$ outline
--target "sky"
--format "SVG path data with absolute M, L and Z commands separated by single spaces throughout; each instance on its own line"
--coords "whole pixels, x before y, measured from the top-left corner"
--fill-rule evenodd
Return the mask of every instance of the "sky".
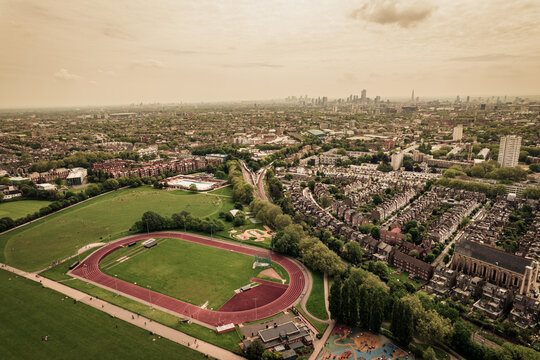
M 409 97 L 413 88 L 418 97 L 498 95 L 536 95 L 540 93 L 540 0 L 282 0 L 278 1 L 240 0 L 215 1 L 199 0 L 53 0 L 0 0 L 0 107 L 111 105 L 137 103 L 200 102 L 277 99 L 292 95 L 343 97 L 368 89 L 368 97 Z

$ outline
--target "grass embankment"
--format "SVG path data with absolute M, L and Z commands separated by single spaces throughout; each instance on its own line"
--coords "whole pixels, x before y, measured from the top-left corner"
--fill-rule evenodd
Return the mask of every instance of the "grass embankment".
M 0 354 L 2 359 L 119 359 L 123 358 L 136 359 L 158 358 L 163 359 L 185 359 L 196 360 L 206 358 L 202 354 L 158 336 L 149 334 L 149 332 L 115 318 L 82 303 L 75 303 L 61 294 L 49 289 L 43 288 L 38 284 L 0 269 L 0 287 L 2 291 L 0 298 Z M 40 340 L 45 336 L 49 336 L 48 342 Z
M 322 320 L 328 320 L 328 314 L 326 310 L 324 292 L 324 278 L 322 273 L 311 271 L 311 273 L 313 280 L 313 284 L 311 292 L 309 297 L 306 303 L 306 307 L 309 312 L 314 316 Z

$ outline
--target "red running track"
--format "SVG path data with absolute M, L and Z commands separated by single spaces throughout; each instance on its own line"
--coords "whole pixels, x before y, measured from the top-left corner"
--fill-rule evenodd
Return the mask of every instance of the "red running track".
M 256 305 L 261 306 L 268 304 L 282 296 L 288 287 L 288 285 L 260 279 L 252 278 L 251 281 L 260 283 L 261 284 L 249 290 L 236 294 L 223 305 L 219 309 L 218 311 L 232 312 L 251 309 Z
M 158 237 L 175 238 L 253 256 L 264 251 L 260 249 L 256 250 L 229 243 L 221 242 L 190 234 L 170 232 L 162 232 L 158 233 L 145 234 L 128 237 L 107 245 L 93 253 L 71 272 L 75 275 L 84 278 L 108 288 L 131 296 L 147 302 L 151 299 L 152 305 L 161 307 L 181 315 L 186 316 L 213 326 L 218 326 L 231 323 L 239 324 L 269 317 L 293 305 L 300 296 L 304 288 L 305 279 L 301 269 L 294 261 L 277 254 L 271 254 L 271 260 L 281 265 L 289 274 L 289 286 L 282 296 L 265 305 L 247 310 L 229 312 L 223 311 L 211 311 L 150 290 L 122 280 L 109 276 L 101 272 L 98 267 L 101 260 L 122 246 L 135 241 L 139 241 Z

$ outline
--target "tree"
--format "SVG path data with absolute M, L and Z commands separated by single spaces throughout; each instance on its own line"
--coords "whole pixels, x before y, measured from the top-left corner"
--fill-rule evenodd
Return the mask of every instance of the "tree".
M 413 313 L 410 304 L 400 299 L 394 303 L 392 311 L 391 324 L 390 330 L 393 334 L 402 344 L 407 345 L 412 341 L 413 337 Z
M 165 219 L 160 215 L 156 213 L 151 211 L 148 211 L 143 214 L 142 219 L 142 224 L 147 231 L 157 231 L 162 230 L 165 222 Z
M 194 184 L 190 184 L 189 189 L 189 191 L 193 192 L 197 192 L 198 190 L 196 185 Z
M 378 240 L 380 239 L 380 227 L 376 226 L 373 226 L 370 231 L 371 236 L 375 239 Z
M 383 201 L 382 197 L 378 194 L 377 193 L 372 195 L 372 200 L 374 205 L 378 205 L 382 203 Z
M 234 215 L 233 222 L 234 226 L 240 226 L 245 224 L 246 218 L 245 213 L 241 211 L 238 211 L 235 216 Z
M 387 281 L 388 280 L 390 275 L 390 271 L 388 267 L 385 263 L 381 261 L 377 261 L 374 266 L 374 270 L 373 272 L 380 277 L 383 281 Z
M 258 339 L 256 339 L 247 347 L 246 352 L 246 357 L 250 360 L 260 360 L 265 350 L 264 344 Z
M 119 188 L 119 182 L 116 180 L 112 178 L 111 178 L 104 181 L 103 184 L 104 189 L 108 191 L 115 190 Z
M 370 312 L 369 326 L 369 330 L 373 332 L 379 332 L 384 318 L 384 303 L 386 296 L 386 292 L 382 287 L 378 287 L 375 292 L 371 292 L 368 298 L 370 302 L 369 306 Z
M 422 354 L 422 358 L 425 360 L 437 360 L 437 357 L 434 350 L 430 347 L 428 347 Z
M 443 262 L 446 264 L 448 264 L 449 260 L 450 262 L 450 258 L 449 254 L 445 254 L 444 259 L 443 257 Z
M 320 200 L 320 203 L 323 208 L 327 208 L 328 207 L 332 204 L 332 200 L 327 196 L 325 195 L 326 196 L 322 196 Z
M 288 226 L 292 224 L 292 220 L 290 216 L 286 214 L 279 214 L 281 215 L 277 215 L 274 221 L 275 227 L 278 230 L 282 230 Z
M 341 322 L 343 320 L 342 315 L 341 307 L 342 301 L 342 289 L 343 283 L 339 275 L 335 280 L 330 289 L 329 298 L 329 310 L 333 319 Z
M 345 256 L 346 260 L 355 265 L 360 265 L 363 255 L 363 251 L 360 245 L 355 241 L 349 241 L 345 246 Z
M 417 327 L 417 330 L 420 336 L 427 340 L 430 344 L 434 344 L 438 342 L 443 342 L 452 334 L 453 328 L 450 320 L 446 318 L 441 316 L 434 310 L 429 310 L 424 313 L 424 316 L 419 319 Z

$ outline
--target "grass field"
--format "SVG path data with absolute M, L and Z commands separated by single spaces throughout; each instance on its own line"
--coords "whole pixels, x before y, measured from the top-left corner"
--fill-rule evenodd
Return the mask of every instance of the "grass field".
M 208 192 L 211 194 L 216 194 L 221 195 L 228 196 L 232 197 L 233 193 L 232 186 L 227 186 Z
M 215 331 L 197 324 L 184 322 L 180 323 L 177 317 L 169 313 L 155 309 L 134 300 L 121 296 L 117 296 L 115 293 L 88 283 L 76 279 L 64 282 L 64 284 L 111 303 L 151 319 L 162 324 L 180 331 L 197 338 L 228 350 L 237 352 L 241 352 L 238 343 L 242 340 L 235 331 L 219 335 Z
M 177 239 L 167 239 L 154 247 L 137 254 L 128 260 L 108 268 L 102 271 L 108 274 L 144 287 L 149 285 L 153 290 L 193 304 L 199 306 L 208 301 L 208 309 L 217 309 L 234 295 L 234 290 L 250 283 L 251 278 L 257 276 L 262 269 L 252 269 L 254 257 Z M 286 272 L 279 264 L 272 264 L 279 271 Z M 108 258 L 104 258 L 103 263 L 107 262 Z M 113 252 L 109 257 L 115 257 Z
M 52 203 L 50 201 L 30 200 L 19 200 L 17 201 L 8 201 L 0 204 L 0 218 L 6 217 L 10 217 L 14 220 L 36 212 L 42 208 L 47 206 Z
M 0 261 L 27 271 L 32 271 L 43 269 L 53 261 L 63 259 L 75 253 L 77 248 L 87 244 L 106 240 L 110 237 L 115 238 L 128 234 L 128 230 L 142 215 L 146 211 L 151 210 L 167 216 L 185 210 L 197 217 L 208 217 L 217 218 L 220 211 L 227 211 L 233 208 L 233 200 L 225 196 L 193 193 L 182 191 L 167 191 L 157 190 L 150 187 L 142 187 L 119 190 L 90 200 L 10 232 L 0 237 Z
M 326 311 L 324 295 L 324 281 L 323 274 L 318 272 L 310 271 L 313 279 L 313 284 L 311 293 L 306 303 L 306 307 L 309 312 L 314 316 L 322 320 L 328 320 L 328 314 Z
M 0 358 L 5 359 L 141 359 L 155 358 L 158 353 L 160 359 L 205 359 L 204 355 L 170 341 L 148 333 L 144 330 L 110 316 L 81 303 L 74 303 L 60 294 L 49 289 L 42 288 L 39 284 L 0 270 L 0 287 L 2 291 L 0 298 Z M 49 337 L 49 341 L 40 341 L 45 334 Z

